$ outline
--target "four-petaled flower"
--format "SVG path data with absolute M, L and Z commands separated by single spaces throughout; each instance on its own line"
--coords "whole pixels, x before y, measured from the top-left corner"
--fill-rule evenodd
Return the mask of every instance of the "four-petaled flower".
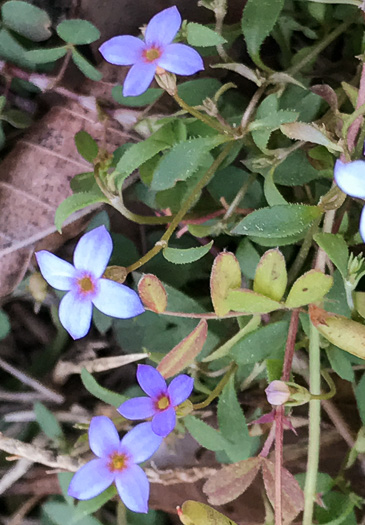
M 159 436 L 165 437 L 174 429 L 176 422 L 176 413 L 175 408 L 187 399 L 191 393 L 193 388 L 194 380 L 185 374 L 182 374 L 174 378 L 168 387 L 164 378 L 154 367 L 147 365 L 138 365 L 137 372 L 137 379 L 140 386 L 149 397 L 138 397 L 125 401 L 118 409 L 119 413 L 124 417 L 131 420 L 138 420 L 152 417 L 152 430 Z
M 80 468 L 71 480 L 68 490 L 68 494 L 73 497 L 82 500 L 90 499 L 100 494 L 114 482 L 120 497 L 125 505 L 132 511 L 146 513 L 148 510 L 149 484 L 146 474 L 137 464 L 149 459 L 160 446 L 162 439 L 152 431 L 150 422 L 139 424 L 130 431 L 120 440 L 117 429 L 111 420 L 105 416 L 97 416 L 92 419 L 89 428 L 89 440 L 90 448 L 97 457 Z
M 73 258 L 74 266 L 45 250 L 37 252 L 36 257 L 41 273 L 47 282 L 56 289 L 69 292 L 61 299 L 59 310 L 59 316 L 61 323 L 74 339 L 79 339 L 86 335 L 90 327 L 93 305 L 105 314 L 113 317 L 125 319 L 136 316 L 144 312 L 144 308 L 136 292 L 126 286 L 102 277 L 111 255 L 113 246 L 111 236 L 103 225 L 83 235 L 75 249 Z
M 351 161 L 353 162 L 345 163 L 338 159 L 335 164 L 334 173 L 335 180 L 337 184 L 342 191 L 350 196 L 365 199 L 365 161 L 361 160 Z M 365 241 L 365 207 L 364 207 L 361 214 L 360 223 L 360 228 L 359 228 L 362 239 Z
M 162 11 L 154 16 L 148 24 L 144 35 L 145 41 L 131 35 L 116 36 L 105 42 L 99 49 L 105 60 L 116 65 L 133 65 L 126 77 L 123 89 L 123 96 L 138 96 L 146 90 L 154 78 L 155 73 L 161 74 L 167 71 L 180 75 L 191 75 L 204 69 L 203 61 L 199 54 L 191 47 L 180 43 L 172 43 L 181 25 L 181 17 L 177 8 L 173 6 Z

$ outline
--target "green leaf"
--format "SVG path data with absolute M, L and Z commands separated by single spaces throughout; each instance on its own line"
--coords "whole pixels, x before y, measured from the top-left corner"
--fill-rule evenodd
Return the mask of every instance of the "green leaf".
M 280 380 L 282 375 L 283 363 L 283 359 L 266 359 L 265 363 L 266 365 L 266 371 L 268 383 L 270 383 L 275 380 Z
M 94 161 L 97 156 L 98 152 L 98 146 L 96 142 L 90 135 L 90 134 L 83 130 L 77 132 L 74 138 L 77 150 L 82 157 L 86 160 L 91 163 Z
M 349 359 L 350 355 L 335 346 L 330 344 L 329 348 L 326 348 L 326 353 L 331 366 L 334 371 L 338 376 L 347 381 L 352 382 L 355 380 L 355 377 L 352 365 Z
M 51 521 L 52 525 L 65 525 L 65 523 L 71 524 L 77 521 L 77 525 L 102 525 L 102 523 L 94 517 L 90 516 L 85 517 L 79 520 L 77 518 L 75 509 L 68 504 L 54 501 L 48 501 L 42 506 L 42 510 L 45 514 Z
M 188 500 L 183 502 L 179 516 L 180 521 L 185 525 L 198 525 L 202 524 L 207 525 L 238 525 L 227 517 L 211 507 L 203 503 L 198 502 L 196 501 Z
M 288 186 L 297 186 L 305 184 L 321 177 L 321 173 L 311 165 L 304 151 L 302 150 L 297 150 L 292 153 L 281 163 L 276 168 L 273 175 L 274 181 L 277 184 Z
M 102 401 L 115 407 L 119 407 L 126 399 L 126 397 L 120 394 L 113 392 L 108 389 L 101 386 L 95 379 L 86 369 L 82 369 L 81 374 L 81 379 L 85 388 L 94 396 Z
M 262 63 L 259 54 L 262 43 L 274 27 L 284 5 L 284 0 L 248 0 L 243 11 L 242 22 L 242 31 L 246 41 L 248 51 L 252 59 L 257 65 L 262 66 Z
M 234 290 L 229 292 L 224 305 L 230 310 L 238 312 L 245 312 L 248 314 L 253 314 L 258 313 L 262 314 L 271 312 L 283 308 L 282 304 L 263 295 L 254 292 L 254 291 L 246 289 L 239 290 Z
M 280 301 L 285 293 L 287 282 L 287 275 L 285 259 L 281 252 L 277 248 L 266 252 L 262 257 L 257 267 L 253 287 L 255 292 L 266 296 L 276 301 Z
M 73 61 L 80 71 L 88 78 L 94 81 L 100 81 L 103 75 L 87 60 L 74 48 L 72 51 L 72 57 Z
M 32 124 L 32 120 L 31 115 L 21 110 L 15 109 L 8 109 L 3 112 L 0 116 L 0 120 L 1 119 L 7 122 L 14 127 L 18 129 L 26 129 Z
M 204 162 L 204 158 L 208 152 L 220 144 L 226 141 L 226 138 L 220 135 L 204 138 L 196 138 L 181 142 L 173 146 L 171 150 L 163 156 L 155 171 L 151 186 L 151 190 L 159 191 L 174 187 L 177 181 L 185 180 L 192 176 Z
M 287 123 L 283 123 L 280 127 L 280 129 L 288 138 L 317 144 L 324 146 L 331 152 L 342 152 L 343 148 L 338 144 L 332 141 L 327 135 L 325 128 L 321 129 L 314 124 L 305 123 L 301 122 L 291 122 L 287 121 Z
M 322 211 L 316 206 L 311 206 L 296 204 L 289 204 L 263 208 L 253 212 L 243 219 L 232 231 L 233 234 L 237 234 L 254 236 L 260 238 L 278 238 L 287 237 L 302 233 L 318 218 L 322 215 Z
M 330 276 L 316 270 L 310 270 L 297 279 L 294 283 L 290 291 L 285 304 L 286 308 L 295 308 L 319 301 L 326 295 L 332 286 L 333 282 L 333 278 Z
M 63 432 L 61 427 L 58 421 L 52 413 L 40 402 L 36 402 L 34 405 L 34 412 L 38 423 L 42 430 L 48 437 L 54 441 L 58 441 L 63 438 Z
M 2 5 L 1 11 L 3 24 L 9 28 L 31 40 L 37 42 L 48 39 L 51 35 L 50 26 L 51 28 L 51 21 L 48 15 L 45 11 L 22 0 L 10 0 Z
M 58 480 L 62 493 L 63 496 L 68 504 L 72 507 L 74 506 L 74 498 L 68 495 L 68 488 L 74 473 L 70 472 L 59 472 L 57 475 Z
M 0 340 L 5 338 L 10 332 L 11 327 L 9 318 L 7 314 L 2 310 L 0 308 Z
M 170 248 L 168 247 L 163 250 L 163 254 L 166 260 L 174 264 L 186 264 L 191 263 L 197 261 L 207 254 L 210 250 L 213 244 L 213 240 L 205 245 L 200 247 L 196 247 L 184 249 Z
M 355 389 L 355 392 L 357 403 L 358 408 L 362 423 L 365 427 L 365 405 L 364 401 L 365 397 L 365 374 L 364 372 Z
M 230 443 L 224 450 L 233 463 L 246 459 L 251 456 L 252 443 L 252 439 L 249 434 L 245 417 L 237 398 L 237 395 L 234 386 L 234 376 L 231 376 L 228 383 L 224 388 L 218 402 L 217 416 L 218 416 L 219 427 L 223 437 Z
M 53 48 L 43 49 L 36 49 L 25 52 L 25 56 L 36 64 L 40 64 L 53 62 L 65 56 L 67 52 L 67 48 L 65 46 Z
M 217 79 L 213 78 L 201 78 L 193 80 L 182 83 L 178 85 L 178 94 L 185 102 L 191 106 L 201 105 L 206 97 L 212 98 L 215 94 L 220 88 L 222 84 Z
M 57 209 L 55 215 L 55 224 L 58 231 L 61 232 L 63 223 L 71 214 L 88 206 L 99 203 L 103 202 L 107 203 L 108 199 L 104 196 L 98 187 L 95 191 L 82 193 L 77 193 L 72 195 L 62 202 Z
M 221 434 L 221 433 L 194 416 L 189 415 L 184 418 L 184 423 L 187 429 L 192 436 L 200 445 L 209 450 L 216 451 L 220 451 L 225 449 L 227 445 L 227 441 Z
M 260 328 L 249 334 L 236 344 L 231 350 L 231 357 L 240 365 L 260 362 L 267 358 L 275 359 L 282 358 L 286 342 L 288 330 L 288 321 L 279 321 Z
M 83 45 L 92 43 L 100 38 L 100 32 L 93 24 L 88 21 L 79 19 L 72 19 L 70 20 L 65 20 L 58 25 L 56 29 L 58 35 L 62 39 L 68 43 L 76 45 Z
M 6 28 L 0 28 L 0 55 L 1 59 L 14 63 L 22 67 L 33 68 L 34 64 L 26 55 L 26 50 Z
M 100 508 L 117 494 L 117 490 L 114 484 L 105 490 L 99 495 L 91 499 L 85 501 L 81 501 L 76 505 L 75 512 L 75 521 L 79 522 L 78 520 L 95 512 L 100 509 Z
M 343 237 L 339 234 L 323 233 L 319 233 L 314 235 L 314 239 L 321 248 L 325 251 L 332 262 L 333 262 L 340 272 L 343 278 L 346 279 L 348 271 L 347 269 L 349 254 L 347 244 Z
M 211 298 L 215 313 L 220 317 L 221 317 L 228 313 L 230 309 L 226 302 L 227 297 L 230 291 L 240 287 L 241 283 L 241 273 L 239 263 L 234 254 L 227 252 L 221 252 L 215 259 L 212 267 L 210 279 L 210 284 Z
M 203 25 L 196 23 L 191 22 L 187 24 L 187 40 L 190 45 L 197 47 L 204 47 L 215 46 L 223 44 L 227 42 L 223 37 L 211 29 Z
M 265 177 L 264 184 L 264 191 L 265 197 L 269 206 L 280 205 L 284 205 L 288 204 L 277 188 L 274 181 L 274 176 L 275 168 L 270 170 Z
M 253 280 L 254 279 L 257 266 L 260 260 L 260 255 L 254 247 L 248 238 L 243 238 L 240 242 L 237 249 L 236 254 L 235 254 L 240 266 L 242 274 L 249 279 Z
M 257 72 L 256 72 L 242 63 L 219 63 L 217 64 L 213 64 L 209 67 L 220 69 L 226 69 L 234 72 L 253 82 L 258 86 L 261 86 L 263 82 L 263 78 L 260 77 Z
M 129 96 L 125 97 L 122 92 L 123 90 L 123 86 L 118 85 L 113 87 L 112 92 L 113 97 L 116 102 L 125 106 L 133 107 L 137 107 L 149 105 L 154 103 L 165 91 L 160 88 L 151 88 L 146 91 L 142 94 L 138 96 Z

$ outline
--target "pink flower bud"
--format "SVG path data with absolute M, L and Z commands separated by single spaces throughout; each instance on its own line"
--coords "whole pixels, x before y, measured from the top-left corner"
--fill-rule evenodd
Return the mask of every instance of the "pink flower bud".
M 278 406 L 285 404 L 289 400 L 290 396 L 290 392 L 289 388 L 285 382 L 277 380 L 271 382 L 265 390 L 266 395 L 268 401 L 271 405 Z

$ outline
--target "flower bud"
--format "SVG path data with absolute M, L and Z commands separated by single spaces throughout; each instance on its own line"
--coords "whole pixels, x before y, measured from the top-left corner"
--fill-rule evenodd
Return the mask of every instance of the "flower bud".
M 266 395 L 268 401 L 271 405 L 278 406 L 285 404 L 289 399 L 291 394 L 290 390 L 288 386 L 285 382 L 277 380 L 273 380 L 265 390 Z

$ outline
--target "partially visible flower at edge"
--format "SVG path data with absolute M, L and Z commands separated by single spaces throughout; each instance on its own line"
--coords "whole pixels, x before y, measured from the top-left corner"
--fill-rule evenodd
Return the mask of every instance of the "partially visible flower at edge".
M 174 378 L 168 387 L 164 378 L 154 367 L 147 365 L 138 365 L 137 372 L 137 379 L 140 386 L 149 397 L 137 397 L 126 401 L 118 408 L 118 412 L 124 417 L 131 420 L 138 420 L 152 417 L 152 430 L 159 436 L 166 437 L 174 428 L 176 424 L 176 412 L 175 408 L 187 399 L 191 393 L 193 388 L 194 380 L 187 375 L 181 374 Z
M 175 5 L 155 15 L 148 24 L 145 33 L 145 42 L 136 37 L 128 35 L 116 36 L 105 42 L 98 49 L 106 61 L 114 65 L 132 66 L 126 77 L 123 88 L 123 96 L 137 96 L 145 92 L 156 74 L 161 74 L 166 71 L 180 75 L 191 75 L 205 68 L 199 53 L 189 46 L 179 43 L 172 43 L 181 25 L 181 16 Z
M 126 507 L 135 512 L 148 513 L 149 483 L 145 472 L 137 464 L 149 459 L 156 451 L 162 442 L 162 438 L 156 435 L 151 428 L 151 423 L 147 422 L 137 425 L 120 440 L 117 429 L 112 421 L 105 416 L 96 416 L 91 421 L 89 429 L 89 443 L 91 449 L 97 457 L 80 468 L 73 477 L 68 488 L 68 495 L 81 500 L 88 500 L 100 494 L 114 482 L 119 495 Z
M 126 286 L 102 277 L 111 255 L 113 246 L 111 236 L 103 225 L 82 236 L 75 248 L 73 259 L 75 266 L 44 250 L 40 251 L 35 254 L 40 270 L 45 280 L 56 289 L 69 292 L 61 299 L 59 310 L 59 317 L 61 323 L 74 339 L 84 338 L 90 328 L 93 305 L 105 314 L 113 317 L 125 319 L 139 315 L 145 311 L 140 299 L 136 292 Z
M 365 199 L 365 160 L 356 160 L 348 163 L 344 163 L 338 159 L 335 164 L 334 171 L 334 177 L 337 184 L 342 191 L 352 197 L 356 197 L 361 199 Z M 365 208 L 363 208 L 361 215 L 359 228 L 361 237 L 365 242 Z

